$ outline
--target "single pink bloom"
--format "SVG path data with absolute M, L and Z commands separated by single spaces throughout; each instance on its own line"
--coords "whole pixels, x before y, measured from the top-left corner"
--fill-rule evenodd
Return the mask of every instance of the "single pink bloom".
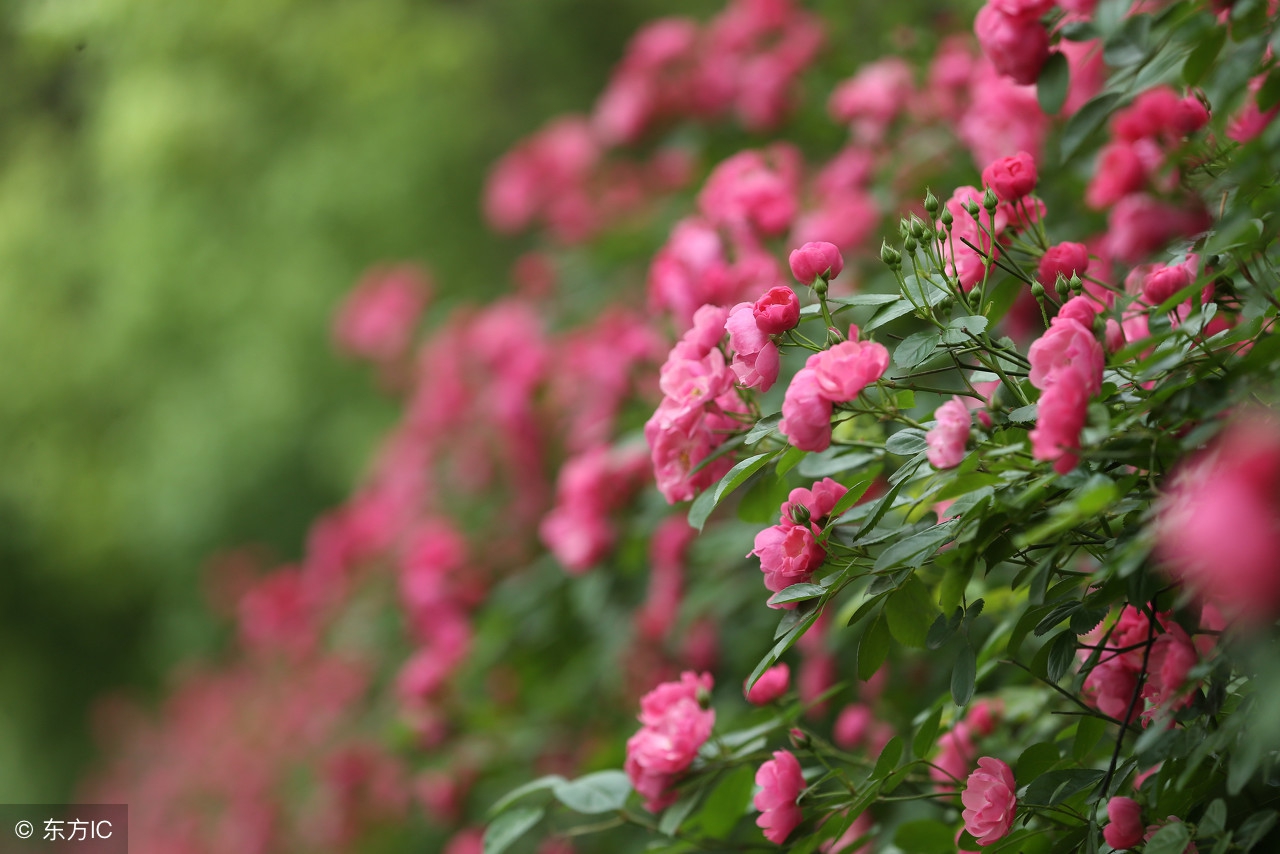
M 1002 838 L 1008 834 L 1016 811 L 1015 782 L 1011 768 L 1003 761 L 990 757 L 981 757 L 978 761 L 978 769 L 969 775 L 961 800 L 965 808 L 962 813 L 966 829 L 980 844 L 985 846 Z
M 1197 274 L 1199 260 L 1197 255 L 1191 253 L 1184 262 L 1174 265 L 1155 264 L 1143 279 L 1142 288 L 1143 299 L 1148 305 L 1157 306 L 1163 303 L 1179 291 L 1192 284 Z
M 982 173 L 983 183 L 994 191 L 999 200 L 1006 202 L 1016 201 L 1028 195 L 1034 188 L 1038 180 L 1038 176 L 1035 162 L 1031 155 L 1024 151 L 1020 151 L 1015 155 L 998 159 L 986 167 Z
M 856 327 L 851 332 L 851 339 L 809 357 L 805 366 L 814 370 L 814 379 L 821 394 L 832 402 L 844 402 L 853 400 L 867 387 L 880 378 L 888 367 L 890 355 L 884 346 L 876 342 L 862 342 L 856 340 Z
M 1178 623 L 1169 623 L 1165 633 L 1158 636 L 1152 646 L 1149 658 L 1148 677 L 1143 689 L 1143 697 L 1152 703 L 1152 707 L 1146 715 L 1147 720 L 1156 715 L 1172 715 L 1176 710 L 1189 704 L 1194 686 L 1186 686 L 1188 673 L 1200 660 L 1191 639 Z
M 1037 272 L 1037 280 L 1047 289 L 1054 289 L 1059 276 L 1069 281 L 1074 274 L 1083 277 L 1089 266 L 1088 249 L 1083 243 L 1063 242 L 1050 247 L 1040 261 Z
M 405 264 L 397 266 L 373 269 L 366 273 L 343 303 L 335 319 L 334 338 L 339 348 L 345 353 L 383 363 L 395 360 L 407 354 L 412 343 L 414 332 L 431 295 L 432 288 L 428 274 L 416 266 Z
M 821 524 L 832 511 L 838 502 L 847 492 L 847 487 L 828 477 L 820 481 L 813 483 L 811 488 L 797 487 L 789 493 L 788 500 L 780 506 L 781 523 L 784 527 L 794 523 L 795 508 L 802 505 L 806 508 L 813 524 Z
M 825 550 L 818 544 L 813 526 L 787 525 L 772 526 L 756 534 L 753 551 L 748 554 L 759 556 L 767 590 L 778 592 L 793 584 L 808 581 L 812 574 L 824 562 L 826 555 Z
M 790 269 L 798 282 L 811 286 L 818 278 L 831 279 L 837 277 L 843 269 L 843 259 L 839 249 L 833 243 L 823 242 L 810 242 L 791 252 L 789 259 Z
M 1003 712 L 1002 703 L 998 700 L 978 700 L 972 704 L 966 716 L 965 720 L 979 735 L 988 736 L 994 732 L 998 721 Z
M 1254 627 L 1271 623 L 1280 612 L 1280 505 L 1274 485 L 1280 481 L 1280 428 L 1266 415 L 1250 415 L 1239 418 L 1220 434 L 1207 449 L 1181 465 L 1171 478 L 1169 490 L 1159 503 L 1155 531 L 1157 555 L 1170 575 L 1196 591 L 1202 601 L 1214 603 L 1226 617 L 1237 617 Z
M 1038 402 L 1036 426 L 1029 432 L 1034 458 L 1043 461 L 1054 461 L 1054 471 L 1064 475 L 1074 469 L 1078 462 L 1079 438 L 1087 419 L 1087 409 L 1090 395 L 1080 376 L 1074 372 L 1066 372 L 1062 379 L 1043 392 Z
M 776 286 L 760 297 L 753 306 L 753 315 L 760 330 L 768 335 L 778 335 L 795 327 L 799 323 L 800 311 L 799 299 L 791 288 L 784 286 Z
M 1070 317 L 1055 317 L 1048 330 L 1030 346 L 1028 356 L 1031 363 L 1030 380 L 1037 389 L 1046 390 L 1069 374 L 1077 377 L 1086 397 L 1097 393 L 1101 387 L 1105 358 L 1103 350 L 1090 328 Z
M 790 670 L 787 664 L 781 663 L 766 670 L 749 690 L 745 692 L 746 699 L 752 704 L 759 706 L 767 705 L 785 694 L 789 687 L 790 681 Z
M 966 722 L 960 721 L 952 729 L 938 738 L 938 752 L 930 769 L 930 775 L 939 791 L 950 791 L 955 789 L 960 781 L 969 774 L 976 751 L 972 739 L 971 728 Z
M 831 399 L 825 396 L 819 386 L 816 373 L 812 366 L 817 354 L 809 358 L 808 366 L 796 373 L 786 391 L 782 407 L 782 419 L 778 427 L 794 447 L 809 451 L 821 451 L 829 447 L 831 438 L 831 419 L 833 408 Z
M 844 707 L 838 715 L 833 728 L 832 738 L 835 744 L 845 750 L 851 750 L 862 744 L 867 737 L 870 728 L 874 721 L 874 715 L 871 709 L 866 704 L 854 703 Z
M 769 390 L 777 380 L 780 367 L 780 355 L 777 346 L 765 331 L 760 328 L 755 317 L 755 308 L 752 303 L 743 302 L 736 305 L 730 312 L 726 325 L 730 338 L 730 346 L 733 351 L 733 357 L 730 367 L 740 384 L 747 388 L 756 388 L 763 392 Z
M 963 460 L 971 426 L 969 410 L 965 403 L 956 396 L 952 399 L 940 405 L 934 414 L 938 424 L 926 433 L 927 456 L 931 465 L 938 469 L 953 468 Z
M 1050 53 L 1048 32 L 1036 16 L 1009 16 L 993 4 L 988 4 L 979 11 L 975 19 L 974 30 L 984 53 L 999 72 L 1021 85 L 1033 85 Z
M 798 761 L 790 751 L 780 750 L 773 753 L 773 759 L 763 763 L 756 773 L 755 781 L 760 790 L 753 798 L 754 805 L 762 813 L 755 822 L 763 829 L 766 839 L 780 845 L 803 819 L 802 814 L 796 802 L 805 785 L 803 775 Z
M 1141 807 L 1136 801 L 1128 797 L 1116 796 L 1108 801 L 1107 812 L 1110 823 L 1102 830 L 1106 843 L 1116 850 L 1134 848 L 1143 841 L 1144 829 L 1141 819 Z
M 1083 696 L 1089 703 L 1104 713 L 1117 720 L 1125 720 L 1126 715 L 1134 701 L 1134 697 L 1137 686 L 1137 671 L 1124 660 L 1118 657 L 1108 657 L 1097 664 L 1089 673 L 1085 680 L 1083 688 Z
M 1083 295 L 1069 299 L 1060 309 L 1056 317 L 1065 320 L 1072 320 L 1087 328 L 1092 328 L 1095 318 L 1102 308 L 1091 296 Z

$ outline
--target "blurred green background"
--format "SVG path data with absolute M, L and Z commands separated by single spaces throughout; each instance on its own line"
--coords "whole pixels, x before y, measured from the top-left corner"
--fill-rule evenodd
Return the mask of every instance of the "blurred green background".
M 92 699 L 113 688 L 156 697 L 176 661 L 217 651 L 221 631 L 206 606 L 201 578 L 209 556 L 238 544 L 261 543 L 283 560 L 297 557 L 310 519 L 341 500 L 392 412 L 366 369 L 335 358 L 328 343 L 330 312 L 363 269 L 385 259 L 421 259 L 435 270 L 443 300 L 480 297 L 498 287 L 522 243 L 488 236 L 479 220 L 479 193 L 487 165 L 513 142 L 559 111 L 588 109 L 629 36 L 647 18 L 675 11 L 706 15 L 720 3 L 647 0 L 364 0 L 354 3 L 259 0 L 159 4 L 137 0 L 32 0 L 0 3 L 0 801 L 64 801 L 93 752 L 85 715 Z

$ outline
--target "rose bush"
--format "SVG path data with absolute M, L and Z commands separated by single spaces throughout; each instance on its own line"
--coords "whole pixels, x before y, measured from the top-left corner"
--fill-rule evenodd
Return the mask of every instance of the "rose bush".
M 537 266 L 556 282 L 437 320 L 410 358 L 370 297 L 353 298 L 344 345 L 379 364 L 405 353 L 403 413 L 351 500 L 316 524 L 303 562 L 251 582 L 240 599 L 241 656 L 185 682 L 159 722 L 138 719 L 90 793 L 138 803 L 137 850 L 342 850 L 424 812 L 446 852 L 697 850 L 1098 851 L 1103 844 L 1238 852 L 1274 846 L 1280 678 L 1272 653 L 1280 587 L 1275 318 L 1280 302 L 1274 217 L 1280 133 L 1268 121 L 1280 99 L 1267 4 L 990 2 L 978 15 L 975 35 L 930 32 L 919 71 L 897 57 L 836 83 L 821 63 L 822 24 L 788 0 L 735 0 L 709 22 L 668 18 L 637 34 L 591 117 L 560 118 L 509 153 L 492 172 L 485 208 L 496 230 L 544 229 Z M 826 79 L 839 149 L 806 137 L 804 85 Z M 647 292 L 587 297 L 588 282 L 637 282 L 647 269 Z M 771 139 L 719 151 L 733 123 Z M 629 260 L 620 246 L 645 234 L 658 238 Z

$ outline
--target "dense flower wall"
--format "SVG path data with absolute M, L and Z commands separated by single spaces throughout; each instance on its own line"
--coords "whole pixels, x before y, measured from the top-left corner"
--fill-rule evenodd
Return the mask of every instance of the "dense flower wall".
M 919 33 L 914 46 L 835 78 L 840 50 L 820 18 L 790 0 L 735 0 L 711 19 L 665 18 L 637 32 L 589 114 L 554 118 L 495 164 L 482 203 L 493 230 L 533 241 L 499 302 L 439 312 L 430 273 L 407 264 L 373 269 L 338 310 L 333 336 L 403 407 L 348 502 L 316 521 L 298 565 L 231 572 L 253 559 L 224 562 L 217 587 L 234 608 L 239 642 L 225 660 L 183 673 L 157 716 L 112 703 L 100 715 L 110 758 L 84 789 L 88 798 L 130 803 L 137 852 L 443 850 L 449 854 L 644 850 L 939 851 L 1268 851 L 1276 845 L 1280 683 L 1273 652 L 1280 597 L 1280 424 L 1274 412 L 1280 282 L 1274 249 L 1280 80 L 1272 52 L 1276 11 L 1265 3 L 992 0 L 958 31 Z

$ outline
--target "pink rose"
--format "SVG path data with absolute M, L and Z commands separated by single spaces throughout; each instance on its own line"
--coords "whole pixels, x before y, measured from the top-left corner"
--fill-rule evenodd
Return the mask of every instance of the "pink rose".
M 780 355 L 776 344 L 757 324 L 752 303 L 744 302 L 736 305 L 730 312 L 726 325 L 730 338 L 730 346 L 734 353 L 730 368 L 740 384 L 747 388 L 756 388 L 763 392 L 769 390 L 777 380 L 780 367 Z
M 1157 264 L 1148 272 L 1142 284 L 1143 300 L 1152 306 L 1158 306 L 1178 292 L 1191 284 L 1195 279 L 1198 267 L 1198 256 L 1191 253 L 1183 263 L 1174 265 Z
M 753 798 L 754 806 L 762 812 L 755 822 L 763 829 L 766 839 L 780 845 L 802 820 L 802 814 L 796 802 L 805 785 L 800 765 L 794 755 L 784 749 L 773 753 L 773 759 L 762 764 L 756 773 L 755 780 L 760 789 Z
M 407 354 L 421 314 L 428 302 L 432 290 L 430 278 L 426 272 L 412 265 L 370 269 L 344 301 L 335 319 L 334 338 L 339 348 L 349 354 L 383 363 L 393 361 Z
M 968 775 L 976 752 L 972 739 L 971 727 L 963 721 L 956 724 L 953 729 L 938 738 L 938 752 L 929 773 L 939 791 L 950 791 L 955 789 L 959 781 Z
M 833 728 L 832 738 L 835 744 L 845 750 L 851 750 L 863 743 L 874 720 L 874 716 L 872 710 L 864 704 L 856 703 L 845 706 L 838 715 Z
M 1086 396 L 1095 394 L 1101 389 L 1102 373 L 1105 363 L 1105 354 L 1090 328 L 1069 317 L 1056 317 L 1047 331 L 1031 345 L 1028 354 L 1031 364 L 1030 377 L 1032 384 L 1043 391 L 1068 374 L 1077 375 L 1082 381 L 1082 387 Z
M 999 73 L 1022 85 L 1033 85 L 1050 53 L 1048 32 L 1037 17 L 1008 15 L 993 4 L 988 4 L 979 11 L 975 19 L 974 30 L 983 51 Z
M 1274 486 L 1280 479 L 1280 429 L 1269 416 L 1251 415 L 1236 420 L 1205 450 L 1179 466 L 1163 499 L 1159 503 L 1155 529 L 1157 554 L 1170 575 L 1195 590 L 1203 601 L 1215 603 L 1226 617 L 1236 617 L 1255 626 L 1269 624 L 1280 614 L 1280 576 L 1276 556 L 1280 554 L 1280 504 Z
M 1143 841 L 1144 829 L 1141 819 L 1141 807 L 1136 801 L 1128 797 L 1116 796 L 1108 801 L 1107 812 L 1110 823 L 1102 830 L 1106 843 L 1116 850 L 1122 850 L 1135 847 Z
M 1063 242 L 1050 247 L 1042 258 L 1038 266 L 1037 279 L 1046 289 L 1054 289 L 1059 276 L 1069 280 L 1074 275 L 1083 276 L 1089 266 L 1088 248 L 1082 243 Z
M 837 277 L 843 269 L 843 258 L 838 248 L 830 242 L 810 242 L 791 252 L 789 259 L 790 268 L 797 281 L 810 286 L 819 278 L 830 279 Z
M 983 183 L 994 191 L 999 200 L 1006 202 L 1016 201 L 1028 195 L 1035 187 L 1038 177 L 1035 162 L 1031 155 L 1020 150 L 1017 154 L 994 161 L 983 170 L 982 177 Z
M 1165 633 L 1156 638 L 1150 652 L 1147 681 L 1142 696 L 1152 704 L 1152 708 L 1146 715 L 1147 720 L 1158 714 L 1169 715 L 1190 703 L 1193 686 L 1186 686 L 1188 673 L 1200 660 L 1191 639 L 1180 625 L 1170 622 Z
M 792 525 L 786 526 L 779 525 L 767 528 L 756 534 L 753 551 L 748 554 L 759 557 L 767 589 L 778 592 L 793 584 L 807 581 L 826 558 L 826 552 L 817 542 L 813 526 Z
M 809 358 L 808 367 L 802 369 L 796 373 L 786 391 L 782 407 L 782 419 L 778 427 L 794 447 L 809 451 L 821 451 L 829 447 L 831 438 L 832 401 L 822 393 L 817 381 L 816 372 L 811 366 L 816 358 L 816 354 Z
M 882 376 L 890 361 L 890 355 L 885 347 L 879 343 L 856 341 L 856 327 L 851 329 L 850 339 L 810 357 L 806 365 L 814 370 L 814 378 L 820 392 L 831 402 L 844 402 L 853 400 L 868 386 L 872 384 Z
M 1090 671 L 1084 682 L 1083 695 L 1090 704 L 1104 713 L 1117 720 L 1124 720 L 1133 700 L 1137 685 L 1137 670 L 1133 668 L 1124 660 L 1117 656 L 1105 657 Z
M 776 286 L 760 297 L 753 306 L 753 315 L 758 328 L 767 335 L 778 335 L 795 327 L 799 323 L 800 310 L 799 299 L 791 288 L 784 286 Z
M 1095 319 L 1101 308 L 1091 297 L 1083 295 L 1068 300 L 1060 309 L 1056 317 L 1065 321 L 1072 320 L 1087 328 L 1092 328 Z
M 1043 391 L 1038 402 L 1036 427 L 1029 434 L 1035 460 L 1054 461 L 1054 471 L 1064 475 L 1074 469 L 1078 461 L 1079 437 L 1087 419 L 1087 408 L 1090 396 L 1081 378 L 1075 372 L 1066 372 L 1062 380 Z
M 978 760 L 978 769 L 970 774 L 961 799 L 965 808 L 962 813 L 966 829 L 983 846 L 999 840 L 1008 834 L 1016 810 L 1015 781 L 1011 768 L 1003 761 L 989 757 L 983 757 Z
M 1104 146 L 1099 154 L 1092 178 L 1086 190 L 1085 200 L 1087 205 L 1094 210 L 1103 210 L 1129 194 L 1142 190 L 1153 165 L 1142 156 L 1138 144 L 1122 141 L 1117 141 Z M 1156 148 L 1157 158 L 1163 154 Z
M 753 705 L 761 706 L 769 704 L 783 695 L 788 689 L 790 682 L 790 671 L 787 664 L 782 663 L 774 666 L 765 671 L 751 688 L 745 692 L 746 699 Z
M 781 523 L 784 527 L 793 523 L 795 507 L 803 505 L 808 511 L 811 521 L 815 524 L 821 524 L 832 511 L 837 503 L 847 492 L 848 488 L 828 477 L 813 484 L 811 488 L 797 487 L 790 492 L 787 501 L 780 506 Z
M 634 788 L 646 799 L 646 809 L 657 812 L 674 801 L 676 796 L 669 790 L 677 778 L 692 762 L 701 746 L 710 736 L 715 720 L 715 709 L 702 709 L 701 696 L 705 696 L 712 689 L 712 677 L 708 673 L 698 674 L 686 670 L 679 681 L 661 684 L 641 698 L 641 729 L 628 740 L 625 770 Z
M 970 431 L 970 417 L 968 407 L 957 396 L 938 407 L 935 413 L 937 424 L 926 433 L 927 456 L 931 465 L 938 469 L 953 468 L 963 460 Z

